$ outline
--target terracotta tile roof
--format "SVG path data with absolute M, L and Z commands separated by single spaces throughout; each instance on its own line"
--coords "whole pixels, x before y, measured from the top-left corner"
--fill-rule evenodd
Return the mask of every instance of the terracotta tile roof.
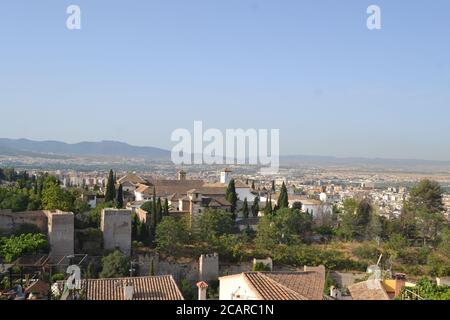
M 158 276 L 142 277 L 128 278 L 106 279 L 94 279 L 82 280 L 81 286 L 85 293 L 86 300 L 99 300 L 103 301 L 114 300 L 125 300 L 124 295 L 124 286 L 129 285 L 133 285 L 133 300 L 184 300 L 184 299 L 172 276 L 168 275 L 169 276 Z
M 152 182 L 155 186 L 156 192 L 157 197 L 167 198 L 175 194 L 182 195 L 186 195 L 189 190 L 200 188 L 203 184 L 203 181 L 193 180 L 186 180 L 182 181 L 176 180 L 157 180 Z
M 390 299 L 380 280 L 369 280 L 363 282 L 357 283 L 348 287 L 353 300 L 390 300 Z
M 254 272 L 244 273 L 244 278 L 247 282 L 254 290 L 261 300 L 323 300 L 323 293 L 325 282 L 325 268 L 322 266 L 315 268 L 309 268 L 302 272 Z
M 153 188 L 150 187 L 146 185 L 142 184 L 138 184 L 136 190 L 134 191 L 141 193 L 147 193 L 149 194 L 153 192 Z
M 133 184 L 147 184 L 148 182 L 148 181 L 135 174 L 128 174 L 118 179 L 117 183 L 124 183 L 129 182 Z
M 222 195 L 224 196 L 226 192 L 226 186 L 223 186 L 207 185 L 208 184 L 204 185 L 200 188 L 197 189 L 197 191 L 203 195 Z
M 203 197 L 202 200 L 202 206 L 207 207 L 214 207 L 231 206 L 231 204 L 223 197 Z

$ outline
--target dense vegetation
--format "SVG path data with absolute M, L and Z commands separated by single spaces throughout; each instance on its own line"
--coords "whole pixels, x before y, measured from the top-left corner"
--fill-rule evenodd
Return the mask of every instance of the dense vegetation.
M 13 169 L 2 169 L 0 176 L 0 181 L 4 183 L 0 188 L 0 209 L 11 209 L 13 212 L 31 210 L 53 210 L 57 209 L 65 211 L 71 211 L 76 213 L 83 212 L 89 209 L 87 203 L 81 200 L 80 197 L 82 190 L 74 189 L 66 190 L 60 187 L 60 183 L 56 178 L 47 174 L 43 174 L 39 176 L 31 176 L 25 171 L 17 172 Z
M 287 208 L 287 192 L 274 208 L 266 208 L 264 217 L 260 219 L 257 233 L 246 227 L 243 232 L 237 232 L 232 213 L 214 210 L 206 210 L 197 220 L 189 221 L 180 218 L 164 217 L 156 229 L 155 244 L 160 251 L 169 255 L 194 255 L 200 252 L 211 251 L 220 252 L 222 258 L 232 261 L 238 261 L 256 256 L 263 257 L 271 256 L 275 262 L 296 266 L 324 264 L 327 268 L 337 270 L 365 270 L 369 265 L 376 264 L 382 254 L 382 266 L 386 269 L 415 275 L 446 276 L 450 275 L 450 227 L 443 214 L 442 191 L 437 183 L 425 179 L 411 190 L 410 197 L 404 204 L 404 209 L 398 218 L 388 219 L 379 216 L 369 199 L 346 199 L 341 208 L 336 208 L 330 216 L 315 216 L 301 211 L 301 204 L 294 205 L 293 208 Z M 248 211 L 248 207 L 244 205 L 242 211 Z
M 125 256 L 119 251 L 116 250 L 102 258 L 102 270 L 100 276 L 102 278 L 116 278 L 125 277 L 130 274 L 129 268 L 130 270 L 130 262 L 129 258 Z
M 48 242 L 46 236 L 38 233 L 39 234 L 24 234 L 17 236 L 12 236 L 8 238 L 0 238 L 0 257 L 4 259 L 5 262 L 11 262 L 23 255 L 28 254 L 33 254 L 48 248 Z
M 169 215 L 168 202 L 157 198 L 154 191 L 153 199 L 141 207 L 149 213 L 145 224 L 134 215 L 132 219 L 132 239 L 139 247 L 146 246 L 155 248 L 165 255 L 193 257 L 205 252 L 219 252 L 223 260 L 238 261 L 255 257 L 272 257 L 275 262 L 297 266 L 323 264 L 330 269 L 345 270 L 364 270 L 369 264 L 375 264 L 381 255 L 383 268 L 403 272 L 411 275 L 450 276 L 450 227 L 443 214 L 442 190 L 437 182 L 424 180 L 410 190 L 410 194 L 399 217 L 391 219 L 381 217 L 368 198 L 346 199 L 341 207 L 335 207 L 332 213 L 312 216 L 309 212 L 302 212 L 302 205 L 299 201 L 289 209 L 287 187 L 283 185 L 276 205 L 272 207 L 270 195 L 263 210 L 265 214 L 260 220 L 257 233 L 247 226 L 240 233 L 235 222 L 238 209 L 235 183 L 233 179 L 227 188 L 226 197 L 232 205 L 232 213 L 219 210 L 206 210 L 195 220 Z M 110 172 L 105 194 L 107 201 L 92 209 L 80 197 L 82 189 L 62 188 L 57 178 L 44 174 L 32 177 L 26 171 L 18 172 L 12 169 L 1 169 L 0 174 L 0 209 L 6 208 L 14 211 L 56 209 L 75 212 L 76 229 L 98 228 L 100 224 L 100 211 L 107 207 L 123 207 L 123 191 L 120 184 L 116 191 L 116 178 L 114 172 Z M 21 254 L 36 251 L 44 247 L 43 239 L 32 239 L 38 244 L 37 248 L 25 245 L 33 235 L 25 234 L 23 239 L 16 239 L 17 247 L 12 246 L 12 242 L 2 238 L 2 255 L 5 260 L 10 260 Z M 243 218 L 255 216 L 259 210 L 259 199 L 252 207 L 245 199 L 241 209 Z
M 426 278 L 424 278 L 416 283 L 416 287 L 412 288 L 404 288 L 402 294 L 402 299 L 409 300 L 417 300 L 421 299 L 426 300 L 450 300 L 450 286 L 439 286 L 435 283 Z

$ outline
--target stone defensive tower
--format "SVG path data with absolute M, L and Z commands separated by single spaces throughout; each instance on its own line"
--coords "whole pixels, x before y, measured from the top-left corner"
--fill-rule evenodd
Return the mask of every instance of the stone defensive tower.
M 103 239 L 104 249 L 108 250 L 119 249 L 123 253 L 127 255 L 131 254 L 131 210 L 115 209 L 103 209 L 101 215 L 101 229 L 103 233 Z

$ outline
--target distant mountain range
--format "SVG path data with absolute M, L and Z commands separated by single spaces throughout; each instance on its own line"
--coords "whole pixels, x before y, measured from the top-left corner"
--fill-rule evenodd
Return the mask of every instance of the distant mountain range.
M 129 144 L 115 141 L 83 142 L 72 144 L 56 141 L 35 141 L 27 139 L 14 139 L 0 138 L 0 155 L 7 156 L 17 156 L 62 159 L 72 156 L 93 156 L 135 158 L 139 157 L 157 160 L 170 160 L 170 151 L 153 147 L 145 147 L 133 146 Z M 309 165 L 349 165 L 392 166 L 396 167 L 407 166 L 450 166 L 450 161 L 440 161 L 413 159 L 394 159 L 372 158 L 362 158 L 350 157 L 344 158 L 328 156 L 290 155 L 281 157 L 280 161 L 282 165 L 300 164 Z
M 288 156 L 282 156 L 281 161 L 284 165 L 296 163 L 313 164 L 342 165 L 346 164 L 373 165 L 406 166 L 450 166 L 450 161 L 429 160 L 417 159 L 399 159 L 377 158 L 353 157 L 344 157 L 299 155 L 290 155 Z
M 26 155 L 31 152 L 36 156 L 45 154 L 46 155 L 83 156 L 103 156 L 136 157 L 141 157 L 157 159 L 170 159 L 170 151 L 152 147 L 143 147 L 133 146 L 126 143 L 111 141 L 89 142 L 83 142 L 72 144 L 56 141 L 36 141 L 25 139 L 14 139 L 0 138 L 0 154 L 7 155 Z

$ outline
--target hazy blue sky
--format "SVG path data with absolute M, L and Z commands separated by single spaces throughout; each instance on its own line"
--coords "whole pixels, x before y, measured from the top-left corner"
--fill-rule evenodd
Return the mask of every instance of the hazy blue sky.
M 109 1 L 103 0 L 39 1 L 1 0 L 0 8 L 0 137 L 62 140 L 67 142 L 110 140 L 171 148 L 170 135 L 175 128 L 192 128 L 194 120 L 203 120 L 206 127 L 229 128 L 281 128 L 281 153 L 292 154 L 443 159 L 450 160 L 450 1 L 310 0 L 147 0 Z M 382 10 L 382 31 L 369 31 L 366 27 L 366 10 L 369 4 L 378 4 Z M 82 29 L 76 32 L 66 29 L 66 7 L 71 4 L 80 5 L 82 12 Z

